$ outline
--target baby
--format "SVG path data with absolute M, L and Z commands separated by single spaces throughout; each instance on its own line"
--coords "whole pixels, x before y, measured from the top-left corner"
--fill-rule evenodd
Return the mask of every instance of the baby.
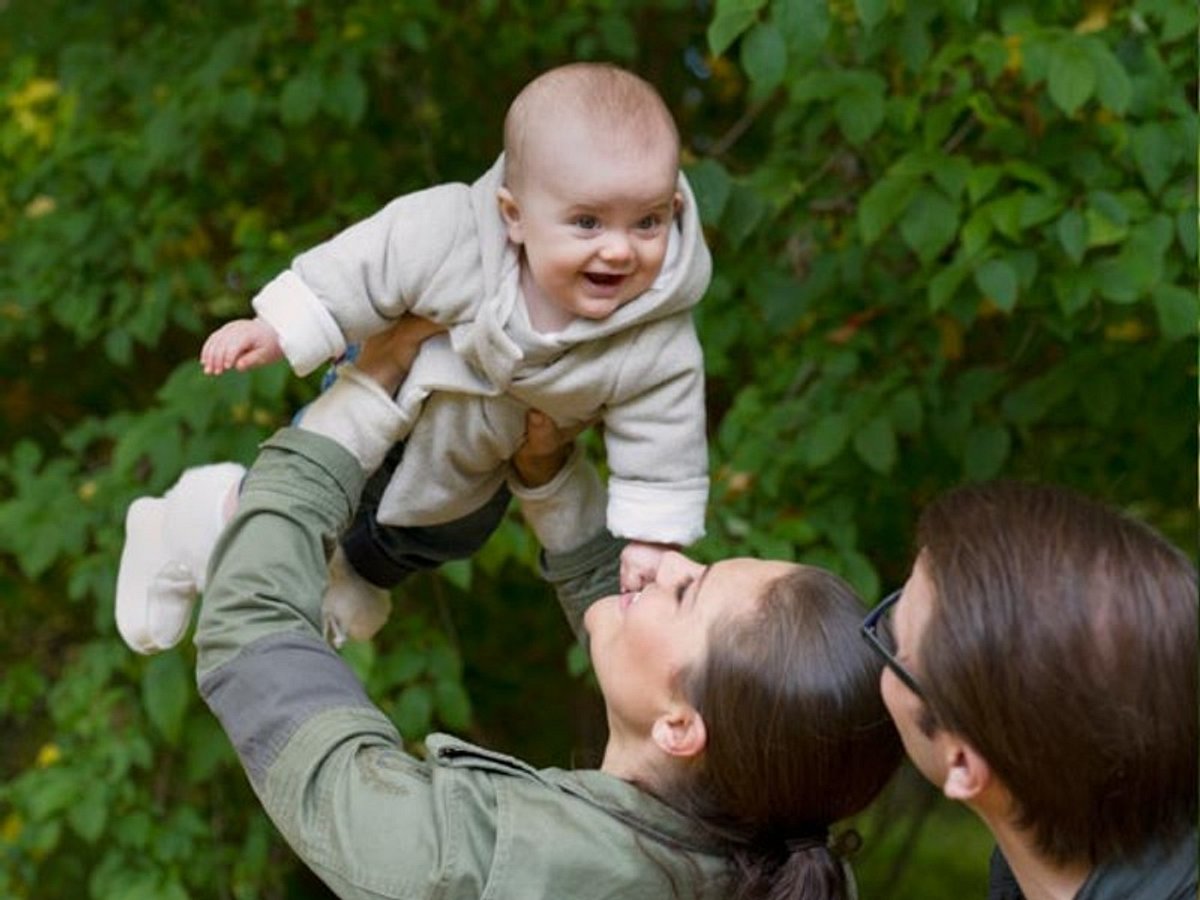
M 386 590 L 411 571 L 394 560 L 418 558 L 432 533 L 444 548 L 466 524 L 456 555 L 467 556 L 497 524 L 507 502 L 508 462 L 523 438 L 526 410 L 540 409 L 564 429 L 602 420 L 609 475 L 608 530 L 630 541 L 622 558 L 622 588 L 637 589 L 654 574 L 662 549 L 689 544 L 702 535 L 708 487 L 702 356 L 690 315 L 708 285 L 711 265 L 691 190 L 679 170 L 679 135 L 664 101 L 646 81 L 613 65 L 584 63 L 552 69 L 527 85 L 512 104 L 505 120 L 505 153 L 475 184 L 445 184 L 400 197 L 376 214 L 301 255 L 254 298 L 255 318 L 230 322 L 208 338 L 200 358 L 208 374 L 247 369 L 285 358 L 301 376 L 410 312 L 445 330 L 426 341 L 395 401 L 409 423 L 407 436 L 386 467 L 377 497 L 364 503 L 333 562 L 327 612 L 334 637 L 369 637 L 387 616 Z M 118 583 L 117 622 L 125 641 L 143 653 L 165 648 L 183 636 L 196 588 L 187 577 L 159 578 L 154 572 L 175 562 L 158 537 L 142 552 L 140 527 L 131 511 Z

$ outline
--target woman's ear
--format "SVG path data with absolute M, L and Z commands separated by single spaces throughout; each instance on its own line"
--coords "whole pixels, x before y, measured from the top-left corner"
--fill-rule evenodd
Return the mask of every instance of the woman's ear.
M 521 217 L 519 205 L 514 197 L 507 187 L 502 186 L 497 193 L 499 211 L 504 222 L 509 240 L 515 244 L 523 244 L 523 229 L 521 223 Z
M 689 705 L 682 704 L 659 716 L 652 725 L 651 736 L 655 744 L 664 752 L 671 756 L 686 758 L 695 758 L 705 749 L 707 741 L 706 725 L 701 715 Z

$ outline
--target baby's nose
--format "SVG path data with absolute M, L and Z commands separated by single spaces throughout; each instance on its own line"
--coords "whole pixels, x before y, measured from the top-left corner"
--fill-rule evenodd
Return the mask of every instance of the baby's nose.
M 627 235 L 620 231 L 612 230 L 606 236 L 602 251 L 604 258 L 612 260 L 625 260 L 631 255 L 631 245 Z

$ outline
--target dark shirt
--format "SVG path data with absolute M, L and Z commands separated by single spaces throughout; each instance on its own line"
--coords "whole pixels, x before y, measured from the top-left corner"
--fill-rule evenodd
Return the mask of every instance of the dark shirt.
M 1098 866 L 1091 873 L 1073 900 L 1196 900 L 1198 887 L 1197 866 L 1197 834 L 1191 831 L 1170 846 L 1156 845 L 1135 859 L 1109 862 Z M 1005 858 L 997 847 L 993 852 L 990 865 L 988 900 L 1026 900 Z

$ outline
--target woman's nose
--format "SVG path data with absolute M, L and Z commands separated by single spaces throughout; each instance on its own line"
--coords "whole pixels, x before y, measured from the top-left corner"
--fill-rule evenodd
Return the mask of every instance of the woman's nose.
M 682 554 L 674 551 L 668 551 L 661 557 L 655 582 L 665 587 L 672 587 L 687 579 L 694 578 L 703 567 Z

